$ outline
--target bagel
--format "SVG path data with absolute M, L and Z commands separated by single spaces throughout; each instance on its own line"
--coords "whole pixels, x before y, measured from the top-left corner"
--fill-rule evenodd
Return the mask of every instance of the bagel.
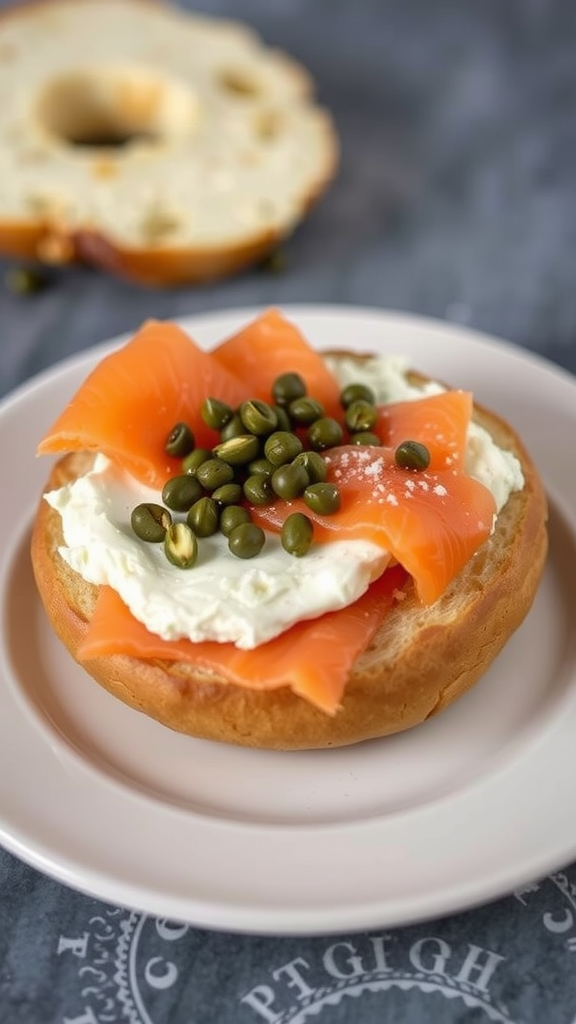
M 216 673 L 201 670 L 189 663 L 139 659 L 120 654 L 83 661 L 83 667 L 107 690 L 123 702 L 175 730 L 201 738 L 266 749 L 291 750 L 342 746 L 411 729 L 446 708 L 481 678 L 532 607 L 547 554 L 546 497 L 536 468 L 515 430 L 495 414 L 475 404 L 473 417 L 502 449 L 511 451 L 520 462 L 525 486 L 513 492 L 498 515 L 493 532 L 435 603 L 423 606 L 410 582 L 383 620 L 372 640 L 352 665 L 340 709 L 331 717 L 285 687 L 263 692 L 235 685 Z M 54 630 L 75 658 L 94 610 L 99 590 L 71 569 L 58 553 L 63 541 L 60 515 L 42 499 L 35 518 L 32 541 L 32 559 L 39 592 Z M 86 473 L 93 463 L 93 453 L 75 452 L 57 461 L 47 482 L 47 490 L 57 489 Z M 413 374 L 413 381 L 424 382 L 427 378 Z
M 155 0 L 42 0 L 0 11 L 0 93 L 5 99 L 0 109 L 0 252 L 10 256 L 62 264 L 79 260 L 146 285 L 165 286 L 223 278 L 259 260 L 294 230 L 333 178 L 338 160 L 337 138 L 329 115 L 314 103 L 312 81 L 304 68 L 283 53 L 265 46 L 254 32 L 241 24 L 188 13 Z

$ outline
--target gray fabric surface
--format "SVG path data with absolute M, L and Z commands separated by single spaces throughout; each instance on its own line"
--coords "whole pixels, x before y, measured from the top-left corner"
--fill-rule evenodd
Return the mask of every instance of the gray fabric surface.
M 25 300 L 0 287 L 0 395 L 61 358 L 134 326 L 148 316 L 171 317 L 220 308 L 287 302 L 343 302 L 406 310 L 460 322 L 505 338 L 576 371 L 576 290 L 574 283 L 576 240 L 576 6 L 569 0 L 482 0 L 347 0 L 214 0 L 197 5 L 208 12 L 242 17 L 258 28 L 269 42 L 289 50 L 313 71 L 322 100 L 334 113 L 343 144 L 341 174 L 327 197 L 285 247 L 287 267 L 279 276 L 256 269 L 217 286 L 154 292 L 79 269 L 57 274 L 51 289 Z M 0 849 L 0 1021 L 4 1024 L 205 1024 L 276 1024 L 309 1020 L 337 1024 L 504 1021 L 519 1024 L 572 1024 L 576 1019 L 576 866 L 496 903 L 444 920 L 367 935 L 304 939 L 246 937 L 178 929 L 131 911 L 108 906 L 58 885 Z

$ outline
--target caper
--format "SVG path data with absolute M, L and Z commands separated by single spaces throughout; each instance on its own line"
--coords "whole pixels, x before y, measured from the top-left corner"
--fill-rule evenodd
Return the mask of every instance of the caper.
M 207 426 L 213 429 L 220 431 L 229 423 L 233 416 L 233 411 L 228 404 L 212 397 L 207 397 L 202 404 L 200 412 L 202 419 Z
M 230 439 L 238 436 L 245 435 L 246 430 L 239 414 L 235 413 L 225 426 L 221 429 L 220 433 L 221 441 L 224 442 Z
M 213 454 L 227 463 L 231 465 L 242 465 L 250 462 L 258 456 L 260 443 L 257 437 L 252 434 L 243 434 L 226 440 L 218 445 L 213 450 Z
M 419 471 L 425 470 L 430 465 L 430 453 L 426 446 L 417 441 L 412 440 L 408 440 L 401 443 L 395 450 L 395 461 L 397 466 L 403 469 Z
M 197 470 L 196 478 L 206 490 L 211 492 L 224 485 L 233 481 L 234 473 L 232 466 L 218 458 L 214 457 L 209 459 L 203 463 Z
M 164 549 L 167 559 L 178 568 L 187 569 L 193 566 L 197 558 L 198 546 L 195 534 L 187 524 L 183 522 L 172 523 L 166 532 L 164 543 Z
M 297 557 L 301 557 L 307 553 L 312 543 L 313 537 L 313 523 L 307 516 L 302 513 L 293 513 L 287 517 L 282 527 L 281 534 L 281 542 L 284 549 L 289 553 Z
M 176 457 L 183 457 L 189 454 L 194 447 L 195 440 L 192 432 L 188 425 L 183 422 L 178 422 L 171 430 L 165 442 L 165 450 L 168 455 Z
M 267 273 L 278 274 L 286 270 L 287 266 L 287 258 L 285 252 L 280 249 L 275 249 L 263 258 L 258 265 L 259 269 Z
M 373 446 L 377 447 L 382 445 L 381 439 L 374 433 L 370 431 L 362 431 L 351 434 L 350 439 L 351 444 L 363 446 Z
M 220 507 L 236 504 L 241 500 L 243 492 L 242 487 L 239 483 L 228 483 L 216 488 L 212 493 L 212 498 Z
M 292 419 L 299 425 L 308 426 L 324 415 L 324 409 L 320 402 L 308 397 L 294 399 L 287 408 Z
M 173 510 L 183 512 L 188 510 L 202 495 L 202 488 L 197 477 L 187 474 L 170 478 L 166 483 L 162 491 L 162 499 L 167 506 Z
M 153 543 L 158 543 L 163 541 L 167 530 L 172 522 L 172 518 L 168 510 L 159 504 L 149 503 L 142 503 L 134 508 L 131 515 L 131 525 L 134 532 L 141 540 Z
M 274 468 L 271 462 L 267 459 L 263 457 L 252 461 L 249 465 L 248 468 L 250 474 L 261 474 L 267 476 L 271 476 Z
M 305 502 L 311 510 L 322 515 L 329 515 L 338 511 L 341 504 L 341 498 L 340 493 L 336 485 L 326 482 L 322 482 L 310 485 L 305 490 L 303 496 Z
M 183 473 L 194 476 L 196 475 L 197 468 L 211 457 L 211 452 L 205 448 L 196 448 L 182 460 L 182 464 L 181 466 Z
M 50 280 L 47 274 L 38 268 L 28 267 L 14 267 L 7 272 L 5 278 L 6 287 L 12 292 L 21 296 L 37 294 L 45 289 L 49 284 Z
M 343 437 L 343 430 L 339 423 L 334 419 L 330 417 L 322 417 L 316 421 L 308 428 L 307 435 L 308 441 L 313 450 L 321 451 L 341 444 Z
M 309 483 L 323 482 L 326 478 L 327 474 L 327 466 L 325 460 L 318 452 L 308 450 L 304 451 L 295 458 L 294 462 L 303 465 L 307 473 Z
M 265 456 L 274 467 L 290 462 L 301 452 L 303 447 L 299 438 L 293 433 L 286 431 L 276 431 L 269 436 L 265 442 L 264 451 Z
M 228 537 L 228 543 L 231 553 L 240 558 L 249 559 L 254 557 L 260 553 L 265 542 L 265 535 L 263 529 L 251 522 L 246 522 L 238 525 L 233 528 Z
M 243 402 L 240 407 L 239 412 L 240 417 L 246 429 L 256 436 L 263 436 L 271 433 L 277 428 L 277 417 L 272 407 L 265 402 L 255 399 Z
M 309 478 L 306 470 L 303 465 L 294 462 L 278 467 L 274 472 L 271 479 L 272 488 L 276 495 L 286 500 L 291 500 L 299 496 L 309 484 Z
M 241 524 L 251 522 L 251 516 L 249 510 L 241 506 L 235 505 L 231 505 L 223 508 L 220 518 L 220 529 L 223 535 L 228 537 L 234 528 Z
M 272 386 L 272 395 L 276 404 L 283 407 L 289 406 L 291 402 L 306 395 L 306 386 L 302 377 L 297 372 L 288 372 L 277 377 Z
M 348 408 L 353 402 L 361 400 L 365 401 L 373 405 L 375 404 L 375 395 L 373 391 L 369 386 L 359 383 L 351 383 L 344 388 L 340 395 L 340 402 L 343 408 Z
M 372 427 L 376 424 L 378 418 L 378 414 L 374 405 L 362 399 L 359 399 L 352 402 L 346 410 L 345 419 L 346 425 L 349 431 L 354 432 L 359 432 L 370 431 Z
M 213 498 L 206 496 L 202 496 L 190 509 L 187 516 L 187 523 L 197 537 L 208 537 L 213 535 L 218 528 L 219 520 L 219 508 L 216 502 Z
M 243 492 L 247 500 L 254 505 L 265 505 L 270 503 L 273 498 L 273 494 L 270 477 L 259 474 L 253 474 L 246 479 L 243 486 Z
M 290 431 L 292 426 L 290 418 L 286 409 L 278 404 L 272 407 L 276 415 L 277 423 L 276 429 L 281 430 Z

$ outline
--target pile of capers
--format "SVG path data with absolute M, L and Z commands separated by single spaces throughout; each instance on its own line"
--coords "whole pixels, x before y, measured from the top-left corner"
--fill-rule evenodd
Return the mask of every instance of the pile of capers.
M 347 429 L 346 444 L 381 445 L 379 437 L 372 431 L 378 420 L 374 393 L 363 384 L 348 385 L 340 395 L 345 428 L 334 418 L 326 415 L 322 404 L 308 395 L 304 379 L 296 372 L 279 375 L 272 385 L 272 403 L 250 398 L 235 409 L 215 397 L 206 398 L 200 409 L 204 424 L 220 433 L 220 441 L 211 449 L 196 447 L 193 433 L 186 423 L 176 423 L 165 442 L 165 453 L 181 460 L 181 473 L 169 479 L 162 490 L 163 506 L 145 502 L 132 511 L 131 524 L 136 535 L 146 542 L 163 543 L 167 559 L 183 569 L 194 565 L 198 552 L 198 538 L 210 537 L 219 530 L 228 540 L 229 550 L 238 557 L 249 559 L 260 553 L 265 541 L 264 531 L 252 521 L 251 513 L 243 502 L 256 506 L 272 504 L 276 499 L 291 500 L 302 496 L 304 503 L 318 515 L 331 515 L 339 510 L 342 498 L 336 485 L 327 481 L 327 465 L 321 453 L 343 443 Z M 313 522 L 301 512 L 288 515 L 281 530 L 281 542 L 285 550 L 296 557 L 304 556 L 313 542 Z M 170 511 L 185 514 L 187 519 L 174 522 Z

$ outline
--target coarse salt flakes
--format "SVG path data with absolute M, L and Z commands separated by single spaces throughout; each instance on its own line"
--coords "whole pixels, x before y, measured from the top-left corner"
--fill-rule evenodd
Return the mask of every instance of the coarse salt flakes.
M 398 506 L 398 500 L 394 494 L 390 493 L 386 496 L 386 499 L 385 499 L 387 503 L 393 506 Z
M 384 463 L 382 458 L 377 458 L 374 462 L 364 468 L 364 476 L 370 478 L 378 476 L 381 471 L 384 467 Z
M 442 497 L 447 495 L 447 489 L 441 484 L 437 484 L 433 489 L 435 494 Z

